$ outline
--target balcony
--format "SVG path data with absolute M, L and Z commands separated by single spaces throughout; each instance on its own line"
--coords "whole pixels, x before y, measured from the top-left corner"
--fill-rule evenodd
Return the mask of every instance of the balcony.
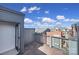
M 35 34 L 35 32 L 33 30 L 35 29 L 27 29 L 25 33 L 26 33 L 25 38 L 26 40 L 25 40 L 25 43 L 27 43 L 27 44 L 25 44 L 25 52 L 24 52 L 24 55 L 77 55 L 78 54 L 78 50 L 77 49 L 79 48 L 77 47 L 77 40 L 76 41 L 77 37 L 70 37 L 68 39 L 64 37 L 47 36 L 44 33 L 38 33 L 38 34 Z M 29 43 L 27 43 L 28 41 Z M 28 35 L 26 36 L 26 35 Z M 33 32 L 32 32 L 33 31 Z

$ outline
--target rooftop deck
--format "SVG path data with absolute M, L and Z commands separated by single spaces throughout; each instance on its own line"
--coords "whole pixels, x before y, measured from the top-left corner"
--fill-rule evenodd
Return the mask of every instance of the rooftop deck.
M 51 48 L 49 47 L 45 44 L 41 44 L 37 42 L 33 41 L 35 42 L 33 42 L 30 44 L 26 46 L 25 47 L 25 53 L 22 55 L 64 55 L 64 51 L 54 48 Z

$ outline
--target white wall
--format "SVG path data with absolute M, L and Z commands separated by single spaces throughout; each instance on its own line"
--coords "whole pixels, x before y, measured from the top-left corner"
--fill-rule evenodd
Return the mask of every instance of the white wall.
M 47 44 L 50 48 L 51 47 L 53 46 L 53 42 L 51 44 L 51 37 L 47 37 Z M 51 46 L 51 45 L 52 45 L 52 46 Z
M 24 40 L 25 44 L 25 45 L 30 43 L 34 40 L 34 36 L 35 30 L 33 29 L 24 29 L 24 38 L 25 42 Z
M 2 53 L 14 48 L 15 48 L 15 26 L 14 25 L 10 23 L 4 23 L 6 22 L 2 23 L 4 22 L 0 22 L 0 53 Z

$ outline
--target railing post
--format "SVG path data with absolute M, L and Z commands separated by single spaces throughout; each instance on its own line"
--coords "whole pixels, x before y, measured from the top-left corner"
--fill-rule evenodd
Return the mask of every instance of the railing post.
M 52 45 L 52 40 L 50 35 L 50 42 L 49 46 L 51 49 Z

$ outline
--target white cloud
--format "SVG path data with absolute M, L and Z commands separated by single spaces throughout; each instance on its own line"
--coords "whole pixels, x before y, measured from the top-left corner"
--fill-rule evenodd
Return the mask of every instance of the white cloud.
M 26 12 L 27 11 L 26 7 L 24 7 L 19 11 L 22 12 Z
M 65 23 L 66 22 L 70 21 L 70 19 L 64 19 Z
M 39 26 L 42 24 L 39 22 L 34 22 L 34 25 Z
M 79 22 L 79 19 L 72 19 L 69 21 L 74 22 Z
M 48 28 L 53 27 L 53 25 L 48 23 L 42 23 L 38 21 L 34 21 L 30 24 L 27 23 L 23 25 L 28 28 L 34 28 L 32 27 L 37 28 Z
M 40 7 L 34 6 L 27 9 L 26 7 L 23 7 L 20 11 L 20 12 L 24 12 L 28 11 L 28 13 L 33 13 L 31 12 L 40 10 Z
M 46 14 L 50 13 L 48 12 L 50 11 L 45 11 Z
M 34 6 L 32 8 L 31 6 L 28 10 L 29 13 L 31 13 L 36 10 L 36 11 L 40 10 L 40 7 Z
M 45 24 L 38 21 L 36 22 L 35 20 L 34 25 L 35 27 L 40 28 L 48 26 L 47 25 L 43 25 Z
M 31 11 L 36 10 L 40 10 L 40 8 L 36 6 L 32 6 L 34 7 L 31 7 L 27 10 L 33 10 Z
M 61 19 L 65 19 L 66 18 L 62 15 L 58 15 L 57 14 L 56 19 L 61 20 Z
M 59 26 L 63 24 L 61 22 L 57 22 L 57 23 L 55 24 Z
M 34 22 L 30 19 L 29 18 L 25 18 L 24 21 L 25 24 L 29 24 Z
M 79 19 L 64 19 L 65 22 L 79 22 Z
M 57 27 L 55 28 L 60 28 L 64 25 L 60 22 L 56 22 L 55 26 Z
M 52 19 L 47 17 L 44 17 L 42 20 L 43 23 L 51 23 L 56 21 Z

